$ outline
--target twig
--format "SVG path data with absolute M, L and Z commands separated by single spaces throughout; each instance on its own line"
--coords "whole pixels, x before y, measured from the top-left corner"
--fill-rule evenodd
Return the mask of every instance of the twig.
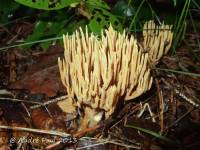
M 48 114 L 51 118 L 53 117 L 51 113 L 47 107 L 45 105 L 44 107 L 45 109 Z
M 175 125 L 179 122 L 189 114 L 196 108 L 190 108 L 188 111 L 175 121 L 170 125 L 166 128 L 168 129 Z
M 19 102 L 30 103 L 34 104 L 43 105 L 43 103 L 31 101 L 23 100 L 14 98 L 0 97 L 0 100 L 6 100 L 15 102 Z
M 32 132 L 42 134 L 54 135 L 63 137 L 64 139 L 68 137 L 72 137 L 72 138 L 74 137 L 70 134 L 65 133 L 57 131 L 47 130 L 36 129 L 21 127 L 16 127 L 0 125 L 1 130 L 2 129 L 15 130 L 21 131 Z M 108 139 L 99 139 L 88 137 L 81 137 L 80 140 L 97 140 L 97 142 L 101 142 L 102 144 L 102 142 L 109 143 L 125 147 L 129 148 L 142 149 L 138 146 L 129 145 L 121 143 L 118 141 L 114 140 L 112 141 Z M 96 126 L 96 127 L 85 130 L 84 134 L 85 133 L 90 132 L 90 131 L 95 130 L 100 126 Z M 81 132 L 79 132 L 75 134 L 75 136 L 79 136 L 82 135 L 83 131 Z M 78 149 L 84 148 L 82 147 Z
M 74 136 L 75 137 L 79 138 L 92 131 L 94 131 L 102 127 L 100 126 L 102 125 L 96 125 L 96 126 L 89 128 L 86 129 L 75 133 Z
M 122 143 L 124 141 L 119 140 L 115 140 L 105 139 L 99 139 L 87 137 L 83 137 L 83 138 L 80 139 L 83 140 L 96 140 L 98 142 L 108 142 L 106 143 L 110 144 L 108 143 L 113 144 L 120 146 L 128 148 L 139 149 L 141 149 L 140 143 L 134 143 L 137 145 L 130 145 Z
M 142 116 L 146 108 L 147 108 L 148 112 L 149 111 L 152 121 L 153 122 L 155 123 L 156 121 L 154 116 L 151 110 L 149 103 L 145 103 L 143 106 L 142 103 L 140 103 L 142 108 L 143 109 L 139 111 L 141 112 L 136 116 L 139 118 Z
M 154 79 L 156 80 L 157 92 L 159 100 L 159 104 L 160 108 L 159 112 L 160 118 L 160 132 L 163 133 L 164 129 L 164 104 L 163 100 L 162 91 L 161 91 L 158 79 Z
M 122 113 L 124 110 L 125 109 L 122 109 L 120 117 L 119 118 L 121 119 L 117 119 L 117 121 L 113 124 L 110 126 L 110 130 L 111 129 L 116 126 L 125 119 L 125 118 L 130 116 L 134 113 L 139 109 L 140 104 L 135 105 L 132 109 L 133 109 L 126 117 L 126 114 Z M 129 107 L 129 109 L 130 109 L 130 108 Z M 120 113 L 119 112 L 119 114 L 120 114 Z
M 168 88 L 174 89 L 173 90 L 175 93 L 176 94 L 189 103 L 193 106 L 199 109 L 200 109 L 200 105 L 194 101 L 194 100 L 190 98 L 185 95 L 183 94 L 185 93 L 183 93 L 175 87 L 172 87 L 166 80 L 162 78 L 161 80 L 162 80 L 164 84 L 168 86 Z
M 31 118 L 31 115 L 28 109 L 24 103 L 22 101 L 21 104 L 30 118 Z
M 0 125 L 0 128 L 3 129 L 13 130 L 24 131 L 37 133 L 44 134 L 55 135 L 63 137 L 67 137 L 72 135 L 65 133 L 57 131 L 47 130 L 35 129 L 31 128 L 19 127 L 14 127 L 10 126 Z
M 77 148 L 76 149 L 76 150 L 89 149 L 93 147 L 105 144 L 109 143 L 107 142 L 109 141 L 104 141 L 104 142 L 92 144 L 92 145 L 85 146 Z
M 130 145 L 122 143 L 123 142 L 119 140 L 115 140 L 103 139 L 96 139 L 98 143 L 97 143 L 87 146 L 77 148 L 77 150 L 80 150 L 86 148 L 93 147 L 98 145 L 107 144 L 114 144 L 119 146 L 126 147 L 128 149 L 141 149 L 141 147 L 140 146 Z M 71 148 L 70 150 L 72 150 Z
M 125 118 L 130 116 L 140 109 L 140 105 L 148 102 L 152 97 L 151 95 L 150 97 L 149 97 L 144 101 L 139 104 L 135 104 L 137 105 L 133 106 L 133 109 L 132 107 L 130 112 L 130 110 L 127 112 L 129 112 L 126 116 L 126 112 L 125 114 L 123 113 L 124 109 L 122 109 L 121 113 L 118 114 L 122 114 L 119 116 L 121 116 L 119 120 L 113 124 L 110 128 L 111 129 L 116 126 L 121 122 L 123 122 L 121 121 L 125 119 Z M 126 106 L 131 107 L 127 105 L 130 105 L 128 104 L 124 107 L 128 107 Z M 132 105 L 131 102 L 130 104 Z M 129 109 L 131 108 L 127 108 Z
M 76 132 L 78 133 L 73 134 L 73 136 L 76 140 L 76 138 L 80 138 L 84 136 L 86 134 L 92 131 L 94 131 L 101 127 L 100 125 L 97 125 L 91 128 L 88 128 L 82 131 Z M 63 144 L 67 143 L 62 141 L 62 140 L 60 140 L 56 142 L 47 146 L 45 149 L 48 150 L 52 149 L 62 144 Z
M 69 98 L 67 97 L 69 96 L 65 95 L 54 99 L 52 99 L 43 103 L 39 102 L 32 101 L 19 99 L 14 98 L 0 97 L 0 100 L 6 100 L 16 102 L 21 102 L 33 104 L 37 104 L 32 106 L 31 105 L 30 109 L 35 109 L 36 108 L 43 107 L 50 104 L 55 103 L 62 100 Z
M 46 102 L 42 103 L 42 106 L 41 104 L 35 105 L 30 107 L 30 109 L 33 109 L 41 107 L 47 105 L 58 102 L 59 101 L 67 99 L 68 97 L 69 96 L 65 95 L 54 99 L 52 99 Z
M 110 133 L 108 134 L 116 138 L 127 142 L 130 143 L 134 144 L 138 146 L 140 145 L 140 143 L 136 143 L 138 142 L 134 139 L 130 139 L 126 138 L 123 136 L 119 136 L 119 135 L 112 132 L 108 132 Z M 117 130 L 117 126 L 115 129 Z
M 139 148 L 141 147 L 130 145 L 132 146 L 121 143 L 113 141 L 102 139 L 96 139 L 94 140 L 98 140 L 96 141 L 101 143 L 94 144 L 89 146 L 77 148 L 78 149 L 80 149 L 92 147 L 99 145 L 110 143 L 122 146 L 129 148 L 141 149 Z M 94 131 L 101 127 L 100 125 L 96 125 L 96 126 L 92 128 L 88 128 L 82 131 L 78 132 L 73 135 L 73 137 L 83 139 L 81 140 L 87 139 L 89 138 L 88 137 L 85 137 L 79 138 L 89 132 Z M 57 141 L 57 142 L 50 145 L 46 147 L 46 150 L 49 150 L 54 148 L 63 143 L 61 142 L 63 141 Z M 95 138 L 90 138 L 88 139 L 93 139 Z

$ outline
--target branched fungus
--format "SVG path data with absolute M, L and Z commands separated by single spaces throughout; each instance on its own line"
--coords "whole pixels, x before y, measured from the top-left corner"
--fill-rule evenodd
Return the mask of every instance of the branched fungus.
M 156 65 L 159 62 L 160 58 L 168 52 L 170 48 L 172 43 L 173 34 L 172 30 L 171 32 L 172 26 L 170 25 L 166 25 L 162 24 L 159 26 L 158 26 L 153 22 L 155 21 L 149 21 L 145 23 L 143 29 L 143 35 L 144 39 L 143 44 L 144 48 L 149 54 L 149 60 L 152 65 Z
M 152 77 L 150 73 L 149 60 L 149 52 L 152 61 L 159 59 L 164 52 L 159 52 L 161 48 L 156 52 L 154 52 L 156 47 L 151 46 L 152 41 L 144 37 L 144 43 L 151 47 L 148 53 L 144 53 L 138 45 L 137 41 L 134 36 L 128 36 L 125 31 L 121 34 L 116 31 L 110 26 L 108 30 L 105 30 L 105 35 L 103 32 L 100 38 L 92 34 L 89 35 L 87 28 L 85 34 L 84 34 L 81 28 L 72 35 L 63 35 L 64 43 L 64 58 L 62 61 L 59 57 L 58 61 L 62 83 L 66 87 L 68 96 L 75 100 L 77 104 L 77 106 L 83 110 L 84 114 L 82 126 L 86 126 L 97 123 L 104 117 L 105 120 L 113 113 L 119 100 L 129 100 L 137 97 L 151 88 L 152 82 Z M 153 42 L 161 42 L 164 35 L 155 36 Z M 146 36 L 149 32 L 144 32 L 144 36 Z M 156 53 L 156 57 L 153 57 L 154 53 Z M 144 26 L 148 28 L 148 24 Z M 159 29 L 164 27 L 162 25 Z

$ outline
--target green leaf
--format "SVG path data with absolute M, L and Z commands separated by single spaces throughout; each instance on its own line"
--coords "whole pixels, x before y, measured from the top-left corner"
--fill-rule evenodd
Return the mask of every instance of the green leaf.
M 28 36 L 26 40 L 24 41 L 27 42 L 31 42 L 43 39 L 45 38 L 45 39 L 50 37 L 57 36 L 57 35 L 64 26 L 64 25 L 66 21 L 65 19 L 64 21 L 56 22 L 40 21 L 37 22 L 34 29 L 32 34 Z M 45 43 L 41 43 L 40 46 L 45 49 L 46 49 L 50 46 L 51 42 L 47 42 Z M 26 45 L 28 46 L 24 46 L 23 49 L 25 50 L 31 47 L 33 45 Z
M 176 6 L 177 2 L 177 0 L 173 0 L 174 6 Z
M 19 4 L 15 2 L 14 2 L 11 0 L 0 0 L 0 5 L 1 3 L 0 7 L 0 11 L 7 14 L 14 11 L 15 10 L 19 7 Z
M 55 22 L 49 22 L 47 27 L 47 31 L 49 31 L 45 34 L 48 35 L 54 35 L 58 34 L 60 30 L 64 27 L 65 23 L 67 20 L 63 20 L 65 21 Z
M 105 10 L 101 10 L 101 11 L 100 13 L 97 9 L 95 12 L 95 13 L 89 23 L 89 27 L 91 31 L 97 34 L 100 34 L 102 29 L 104 28 L 108 28 L 110 24 L 114 27 L 117 31 L 122 32 L 123 29 L 121 24 L 119 20 L 118 20 L 116 16 Z
M 64 8 L 69 6 L 72 5 L 79 3 L 82 0 L 14 0 L 17 2 L 23 5 L 33 8 L 45 10 L 55 10 Z
M 71 35 L 72 34 L 80 27 L 82 27 L 83 31 L 85 29 L 86 21 L 87 20 L 75 20 L 71 22 L 66 26 L 66 27 L 61 30 L 60 31 L 58 35 L 59 36 L 61 36 L 62 38 L 63 34 L 67 34 Z M 63 40 L 59 40 L 59 42 L 62 46 L 63 44 Z
M 12 12 L 13 13 L 18 9 L 20 5 L 18 3 L 14 2 L 11 0 L 0 0 L 0 23 L 5 23 L 9 20 L 9 16 L 12 16 Z
M 123 17 L 130 17 L 134 15 L 135 11 L 133 7 L 131 6 L 129 6 L 128 2 L 124 1 L 125 0 L 121 0 L 117 2 L 112 9 L 112 11 L 115 15 Z
M 91 18 L 89 24 L 88 23 L 89 28 L 92 32 L 96 34 L 100 34 L 101 30 L 104 28 L 108 28 L 111 23 L 112 25 L 116 30 L 121 31 L 122 31 L 122 26 L 120 22 L 116 16 L 109 12 L 110 8 L 109 7 L 104 1 L 100 0 L 88 0 L 84 2 L 85 10 L 89 15 L 90 13 Z
M 28 36 L 26 40 L 25 39 L 25 43 L 34 42 L 32 41 L 40 40 L 41 38 L 44 34 L 44 32 L 48 24 L 48 22 L 40 21 L 39 20 L 36 24 L 32 34 Z M 28 45 L 21 47 L 25 50 L 31 47 L 32 46 L 31 44 L 29 45 Z
M 44 42 L 40 44 L 40 48 L 41 46 L 43 50 L 47 50 L 50 46 L 52 43 L 51 41 L 47 41 L 49 42 Z
M 69 18 L 70 14 L 66 13 L 66 10 L 64 9 L 60 10 L 48 11 L 44 11 L 40 14 L 39 14 L 38 18 L 39 20 L 48 21 L 57 22 L 61 21 L 66 20 Z
M 72 33 L 80 27 L 83 27 L 83 30 L 86 23 L 86 21 L 84 20 L 75 20 L 71 22 L 66 26 L 66 27 L 61 30 L 60 31 L 58 35 L 61 36 L 64 34 L 70 34 L 68 35 L 72 34 L 74 34 Z
M 100 0 L 87 0 L 86 3 L 87 7 L 89 7 L 99 9 L 108 9 L 106 10 L 111 9 L 109 7 L 104 1 Z

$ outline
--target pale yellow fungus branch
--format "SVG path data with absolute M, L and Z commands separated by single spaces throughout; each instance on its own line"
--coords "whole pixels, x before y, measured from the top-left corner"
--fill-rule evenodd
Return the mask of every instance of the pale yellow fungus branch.
M 159 26 L 157 26 L 152 20 L 145 23 L 143 29 L 143 35 L 144 39 L 143 44 L 144 48 L 149 54 L 149 61 L 152 65 L 156 65 L 158 63 L 162 56 L 166 54 L 169 50 L 171 46 L 173 37 L 173 32 L 171 31 L 172 27 L 171 25 L 164 25 L 163 23 Z
M 71 36 L 65 35 L 63 36 L 64 44 L 64 59 L 58 59 L 58 62 L 62 83 L 66 87 L 69 97 L 75 100 L 78 107 L 82 108 L 84 112 L 84 116 L 82 120 L 83 128 L 89 124 L 92 125 L 99 122 L 104 116 L 106 120 L 114 111 L 119 100 L 129 100 L 139 96 L 151 88 L 152 82 L 152 78 L 150 71 L 149 61 L 155 64 L 161 58 L 163 54 L 167 52 L 171 43 L 171 38 L 172 34 L 171 31 L 156 31 L 162 29 L 167 28 L 171 29 L 171 27 L 163 25 L 157 28 L 153 22 L 149 22 L 144 25 L 144 48 L 150 48 L 149 53 L 144 53 L 142 49 L 138 47 L 138 43 L 133 35 L 128 36 L 125 31 L 121 34 L 116 31 L 110 26 L 108 30 L 105 30 L 105 34 L 102 33 L 101 39 L 92 34 L 89 35 L 88 31 L 84 34 L 81 28 Z M 151 34 L 152 39 L 148 38 Z M 147 30 L 145 30 L 150 28 L 154 30 Z M 153 35 L 155 31 L 157 35 Z

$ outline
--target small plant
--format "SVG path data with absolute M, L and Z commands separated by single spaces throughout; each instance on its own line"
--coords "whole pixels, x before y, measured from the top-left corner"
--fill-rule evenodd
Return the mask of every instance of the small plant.
M 10 0 L 6 1 L 5 0 L 1 0 L 2 2 L 0 7 L 4 14 L 0 16 L 2 25 L 8 25 L 16 20 L 12 20 L 10 22 L 8 17 L 10 12 L 15 13 L 15 11 L 23 12 L 25 10 L 32 10 L 28 12 L 37 13 L 36 17 L 35 26 L 32 33 L 28 37 L 24 39 L 23 43 L 18 44 L 4 47 L 1 47 L 0 50 L 5 50 L 12 47 L 21 46 L 24 51 L 28 49 L 37 43 L 39 43 L 39 45 L 42 49 L 46 49 L 53 43 L 62 38 L 62 34 L 71 34 L 80 27 L 84 27 L 87 25 L 89 31 L 99 35 L 101 30 L 109 27 L 111 23 L 114 29 L 120 32 L 124 29 L 129 32 L 141 32 L 143 24 L 148 20 L 152 19 L 156 20 L 158 24 L 161 24 L 162 20 L 169 24 L 173 23 L 174 37 L 172 45 L 173 51 L 174 53 L 178 45 L 183 38 L 185 33 L 187 23 L 186 20 L 188 16 L 189 9 L 194 6 L 198 9 L 199 3 L 194 0 L 182 1 L 172 0 L 169 4 L 174 13 L 166 12 L 162 10 L 165 6 L 164 4 L 158 5 L 160 7 L 157 7 L 157 3 L 152 3 L 151 1 L 145 0 L 140 1 L 122 0 L 117 1 L 113 4 L 108 3 L 107 1 L 99 0 L 57 0 L 53 1 L 49 0 L 45 0 L 41 1 L 37 0 L 15 0 L 15 2 Z M 27 18 L 22 15 L 21 19 Z M 24 6 L 32 7 L 32 9 L 25 7 Z M 7 8 L 7 5 L 12 6 Z M 162 17 L 164 12 L 164 17 Z

